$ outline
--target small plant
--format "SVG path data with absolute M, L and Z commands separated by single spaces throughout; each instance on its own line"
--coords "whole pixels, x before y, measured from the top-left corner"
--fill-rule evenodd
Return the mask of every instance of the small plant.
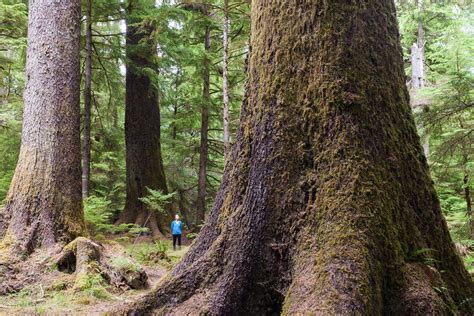
M 113 231 L 115 227 L 111 222 L 111 218 L 113 213 L 110 209 L 111 202 L 104 197 L 90 196 L 84 202 L 84 213 L 86 224 L 91 235 L 95 235 L 99 233 L 105 233 Z
M 154 242 L 157 251 L 165 253 L 169 248 L 167 243 L 165 241 L 159 240 Z
M 167 256 L 166 252 L 169 248 L 167 242 L 159 240 L 151 244 L 142 244 L 138 245 L 132 249 L 130 254 L 139 262 L 143 264 L 156 264 L 160 262 L 167 264 L 171 259 Z
M 196 238 L 198 234 L 196 233 L 188 233 L 186 236 L 186 238 L 191 240 Z
M 76 280 L 75 288 L 76 292 L 79 292 L 79 302 L 85 303 L 89 303 L 91 298 L 102 299 L 106 299 L 110 298 L 110 294 L 107 290 L 106 285 L 104 285 L 104 281 L 103 277 L 99 274 L 85 274 L 78 279 L 80 280 Z
M 434 264 L 439 261 L 437 260 L 432 257 L 432 253 L 436 251 L 435 249 L 429 248 L 422 248 L 417 250 L 416 250 L 409 254 L 408 259 L 409 261 L 414 262 L 421 262 L 429 266 L 434 266 Z

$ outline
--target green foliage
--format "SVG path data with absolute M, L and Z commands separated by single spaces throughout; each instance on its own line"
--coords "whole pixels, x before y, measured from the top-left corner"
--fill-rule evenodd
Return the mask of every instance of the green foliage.
M 156 264 L 158 263 L 166 265 L 169 264 L 170 260 L 166 252 L 168 251 L 169 247 L 166 241 L 159 240 L 152 243 L 143 243 L 136 245 L 131 245 L 128 250 L 131 256 L 132 256 L 139 262 L 146 265 Z
M 155 190 L 148 188 L 147 188 L 149 195 L 145 197 L 139 198 L 142 202 L 146 204 L 149 208 L 153 210 L 161 213 L 165 213 L 165 208 L 166 204 L 168 204 L 171 199 L 175 194 L 174 192 L 173 192 L 169 194 L 164 194 L 160 191 Z
M 466 190 L 470 190 L 472 195 L 474 167 L 473 160 L 474 150 L 474 58 L 474 23 L 474 7 L 471 1 L 424 2 L 421 8 L 417 7 L 415 2 L 398 1 L 398 14 L 403 50 L 406 62 L 406 74 L 411 77 L 410 46 L 417 41 L 418 27 L 420 23 L 424 31 L 425 66 L 427 79 L 426 87 L 419 91 L 415 97 L 424 100 L 427 106 L 424 110 L 416 111 L 415 116 L 422 137 L 429 140 L 430 153 L 428 160 L 443 212 L 446 217 L 449 229 L 454 240 L 474 251 L 469 222 L 474 220 L 473 214 L 468 214 Z M 464 257 L 467 269 L 472 270 L 471 254 L 468 250 L 468 255 Z
M 123 233 L 128 232 L 133 235 L 137 235 L 147 231 L 149 229 L 140 227 L 134 224 L 125 224 L 115 225 L 112 221 L 114 214 L 110 207 L 112 202 L 103 197 L 91 196 L 84 200 L 84 212 L 86 224 L 89 232 L 92 236 L 96 236 L 99 234 L 114 233 Z
M 87 227 L 91 235 L 94 235 L 100 232 L 108 232 L 112 231 L 113 227 L 111 223 L 112 212 L 110 210 L 110 206 L 111 202 L 106 199 L 102 197 L 91 196 L 84 201 L 84 213 Z
M 107 289 L 107 284 L 103 278 L 100 274 L 85 274 L 76 279 L 75 290 L 77 294 L 76 299 L 78 303 L 90 304 L 89 303 L 91 299 L 107 299 L 111 298 L 111 296 Z
M 26 53 L 26 41 L 27 9 L 25 4 L 20 1 L 2 1 L 0 4 L 0 23 L 1 27 L 0 36 L 0 155 L 2 162 L 0 165 L 0 205 L 6 196 L 12 176 L 14 172 L 19 151 L 22 109 L 22 98 L 24 83 L 24 68 Z
M 408 255 L 408 261 L 415 262 L 421 262 L 425 264 L 425 265 L 434 266 L 437 261 L 433 257 L 433 252 L 436 250 L 429 248 L 424 248 L 414 251 Z
M 111 265 L 120 270 L 129 270 L 135 272 L 137 272 L 141 269 L 138 265 L 128 258 L 122 256 L 118 256 L 112 259 Z

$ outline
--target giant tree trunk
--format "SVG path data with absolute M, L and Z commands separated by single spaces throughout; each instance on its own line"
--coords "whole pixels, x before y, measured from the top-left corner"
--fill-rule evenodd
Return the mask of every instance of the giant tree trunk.
M 24 94 L 24 107 L 21 149 L 16 169 L 6 201 L 5 213 L 9 219 L 9 225 L 3 242 L 15 246 L 19 253 L 30 254 L 35 248 L 52 246 L 58 243 L 66 243 L 85 232 L 81 195 L 80 114 L 80 59 L 79 55 L 80 43 L 80 0 L 64 1 L 43 0 L 29 2 L 29 16 L 26 73 L 26 88 Z
M 91 156 L 91 100 L 92 64 L 92 0 L 87 0 L 86 25 L 85 45 L 86 55 L 85 60 L 84 93 L 84 115 L 83 132 L 82 155 L 82 196 L 85 200 L 89 195 L 90 172 Z
M 196 205 L 196 225 L 200 225 L 204 222 L 206 205 L 205 201 L 206 199 L 207 164 L 208 160 L 208 137 L 209 115 L 210 91 L 210 81 L 209 58 L 207 55 L 209 53 L 211 46 L 211 31 L 209 26 L 206 26 L 204 41 L 205 55 L 203 63 L 203 100 L 201 108 L 201 119 L 200 142 L 199 155 L 200 153 L 198 176 L 198 189 Z M 204 14 L 208 15 L 208 6 L 206 5 L 204 9 Z
M 150 73 L 156 71 L 155 57 L 156 53 L 156 43 L 152 36 L 153 28 L 152 23 L 145 24 L 134 16 L 138 13 L 134 11 L 154 8 L 154 1 L 147 1 L 147 8 L 139 7 L 139 1 L 129 1 L 127 11 L 126 57 L 127 57 L 126 86 L 125 138 L 126 144 L 126 179 L 127 187 L 125 208 L 120 217 L 119 223 L 134 223 L 142 225 L 146 224 L 154 235 L 160 235 L 160 227 L 162 231 L 170 216 L 157 217 L 154 211 L 150 210 L 138 199 L 149 194 L 147 188 L 158 190 L 166 194 L 168 193 L 162 159 L 160 137 L 160 111 L 158 101 L 158 93 L 151 80 Z M 142 22 L 141 26 L 136 24 Z
M 331 1 L 275 1 L 253 0 L 252 5 L 252 32 L 247 83 L 238 136 L 227 163 L 222 184 L 206 224 L 188 253 L 159 287 L 143 298 L 121 309 L 142 313 L 159 308 L 161 312 L 189 314 L 208 313 L 212 315 L 279 314 L 352 315 L 426 315 L 473 312 L 473 286 L 450 238 L 429 173 L 412 116 L 406 87 L 394 5 L 391 0 Z

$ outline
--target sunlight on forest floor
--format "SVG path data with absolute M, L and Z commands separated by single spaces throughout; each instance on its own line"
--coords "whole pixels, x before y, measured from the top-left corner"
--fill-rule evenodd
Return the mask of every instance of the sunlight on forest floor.
M 59 280 L 56 274 L 51 273 L 49 282 L 54 285 L 47 287 L 41 282 L 31 285 L 18 292 L 0 298 L 0 316 L 7 315 L 41 315 L 55 313 L 68 314 L 73 312 L 88 315 L 101 315 L 114 305 L 124 301 L 135 299 L 147 293 L 185 254 L 190 246 L 185 246 L 175 251 L 172 247 L 170 240 L 159 240 L 154 242 L 145 238 L 133 246 L 133 241 L 116 238 L 116 240 L 103 243 L 104 247 L 116 247 L 118 242 L 123 248 L 123 252 L 118 254 L 114 259 L 120 260 L 120 258 L 129 256 L 141 265 L 148 275 L 148 288 L 143 290 L 112 291 L 110 287 L 99 280 L 91 280 L 90 286 L 79 292 L 67 285 L 71 276 L 65 273 Z M 51 272 L 46 270 L 46 274 Z

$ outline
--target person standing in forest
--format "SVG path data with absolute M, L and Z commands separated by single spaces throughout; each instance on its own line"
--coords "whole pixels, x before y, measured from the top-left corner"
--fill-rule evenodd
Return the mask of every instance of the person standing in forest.
M 175 215 L 175 219 L 171 224 L 171 230 L 173 238 L 173 250 L 176 250 L 176 244 L 177 242 L 180 250 L 181 248 L 181 239 L 183 223 L 180 220 L 180 218 L 178 214 Z

